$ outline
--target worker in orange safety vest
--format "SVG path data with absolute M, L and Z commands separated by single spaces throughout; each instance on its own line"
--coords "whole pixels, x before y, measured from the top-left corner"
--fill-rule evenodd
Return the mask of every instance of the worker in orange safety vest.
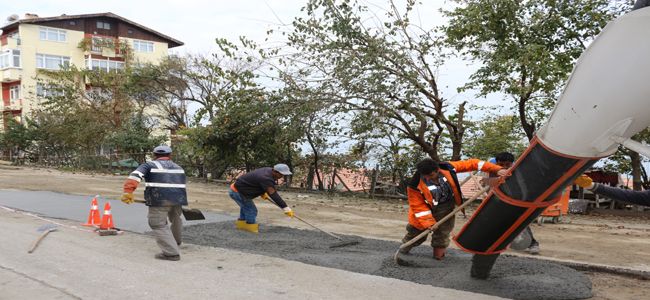
M 471 159 L 459 161 L 438 162 L 428 158 L 417 163 L 416 171 L 407 188 L 407 193 L 409 204 L 409 222 L 406 227 L 407 232 L 402 241 L 406 243 L 435 224 L 439 220 L 453 211 L 456 205 L 462 204 L 462 195 L 456 173 L 476 171 L 481 171 L 489 173 L 496 173 L 500 176 L 506 175 L 506 170 L 497 165 L 477 159 Z M 433 248 L 433 257 L 439 261 L 444 257 L 450 241 L 449 235 L 454 226 L 455 218 L 451 217 L 447 222 L 441 225 L 433 232 L 431 244 Z M 426 239 L 421 239 L 408 247 L 400 249 L 400 253 L 407 253 L 413 248 L 423 243 Z

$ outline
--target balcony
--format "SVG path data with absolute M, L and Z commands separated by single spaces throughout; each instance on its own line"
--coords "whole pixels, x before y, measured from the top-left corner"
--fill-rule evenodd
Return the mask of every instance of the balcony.
M 4 112 L 19 112 L 22 110 L 22 106 L 21 101 L 17 101 L 16 103 L 13 103 L 9 105 L 1 105 L 0 107 L 3 113 Z M 1 102 L 0 104 L 2 104 Z
M 6 44 L 2 45 L 2 49 L 17 49 L 21 45 L 21 41 L 19 36 L 17 35 L 11 35 L 6 38 Z
M 22 74 L 22 69 L 18 68 L 16 68 L 10 67 L 12 68 L 7 68 L 0 70 L 0 73 L 2 82 L 12 82 L 21 80 Z

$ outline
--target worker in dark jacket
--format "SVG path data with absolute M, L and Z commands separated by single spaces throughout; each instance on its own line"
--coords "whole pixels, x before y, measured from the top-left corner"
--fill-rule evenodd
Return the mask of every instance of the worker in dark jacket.
M 633 204 L 645 206 L 650 206 L 650 190 L 640 191 L 628 190 L 612 187 L 597 183 L 594 183 L 592 179 L 586 175 L 582 175 L 575 180 L 575 184 L 588 190 L 592 191 L 594 193 L 600 194 L 614 199 Z
M 259 225 L 256 221 L 257 213 L 257 209 L 252 199 L 260 196 L 271 201 L 281 208 L 287 216 L 293 217 L 293 211 L 280 196 L 275 187 L 276 180 L 292 174 L 289 168 L 286 164 L 276 164 L 273 168 L 267 167 L 254 170 L 241 176 L 231 185 L 229 195 L 240 207 L 240 215 L 236 223 L 236 228 L 255 233 L 259 233 Z
M 158 146 L 153 151 L 155 160 L 144 163 L 131 173 L 125 183 L 123 189 L 124 193 L 121 199 L 124 203 L 130 204 L 134 202 L 134 192 L 140 182 L 144 179 L 146 188 L 144 192 L 145 204 L 149 207 L 148 216 L 148 222 L 158 245 L 163 252 L 154 256 L 158 259 L 176 261 L 180 260 L 179 247 L 181 243 L 182 221 L 180 217 L 182 213 L 181 205 L 187 205 L 186 184 L 186 177 L 183 169 L 171 160 L 172 149 L 167 146 Z M 168 225 L 168 218 L 171 225 L 171 231 Z

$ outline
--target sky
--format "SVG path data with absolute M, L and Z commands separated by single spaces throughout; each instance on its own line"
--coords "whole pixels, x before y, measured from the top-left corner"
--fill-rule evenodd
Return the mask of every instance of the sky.
M 184 42 L 183 46 L 171 49 L 171 53 L 208 54 L 216 49 L 215 38 L 225 38 L 237 42 L 240 36 L 244 36 L 263 47 L 276 47 L 283 42 L 281 35 L 275 35 L 266 41 L 268 30 L 288 26 L 296 16 L 304 15 L 300 10 L 308 0 L 134 0 L 95 1 L 91 0 L 24 0 L 18 1 L 0 0 L 0 23 L 4 23 L 8 15 L 17 14 L 22 18 L 26 12 L 36 14 L 40 17 L 111 12 Z M 455 109 L 460 102 L 466 101 L 470 104 L 495 107 L 499 115 L 508 113 L 512 103 L 505 104 L 502 95 L 491 95 L 486 98 L 476 98 L 474 92 L 457 93 L 457 88 L 466 83 L 470 75 L 478 68 L 474 65 L 460 59 L 452 59 L 438 70 L 441 95 L 448 100 L 449 107 Z M 442 24 L 446 21 L 439 10 L 443 7 L 450 10 L 450 0 L 426 0 L 417 6 L 411 17 L 411 21 L 426 30 Z M 358 0 L 364 4 L 376 15 L 382 17 L 389 6 L 389 0 Z M 475 120 L 481 119 L 486 110 L 470 110 L 467 116 Z M 343 142 L 344 138 L 333 138 L 342 142 L 332 150 L 337 151 L 351 146 L 350 142 Z M 405 0 L 395 0 L 397 7 L 403 10 Z M 303 152 L 311 152 L 306 145 L 302 145 Z
M 215 49 L 215 38 L 226 38 L 235 42 L 241 36 L 245 36 L 263 46 L 272 46 L 282 42 L 281 38 L 275 37 L 265 42 L 267 30 L 291 23 L 294 17 L 301 15 L 300 10 L 307 0 L 156 0 L 122 0 L 104 1 L 82 0 L 24 0 L 18 1 L 0 0 L 0 22 L 5 22 L 6 17 L 12 14 L 16 14 L 22 17 L 25 13 L 33 13 L 43 17 L 57 16 L 63 14 L 81 14 L 111 12 L 185 42 L 183 46 L 171 50 L 176 53 L 209 53 Z M 503 104 L 501 95 L 493 95 L 486 98 L 476 99 L 473 92 L 459 93 L 455 90 L 464 84 L 476 67 L 470 63 L 457 59 L 452 59 L 439 70 L 439 80 L 442 90 L 442 95 L 453 103 L 464 101 L 471 103 L 492 105 Z M 412 22 L 417 23 L 424 28 L 431 28 L 445 21 L 438 9 L 445 5 L 449 8 L 449 1 L 441 0 L 434 1 L 428 0 L 419 5 L 414 13 Z M 360 0 L 378 15 L 388 8 L 388 0 Z M 395 0 L 400 8 L 403 0 Z M 470 115 L 476 119 L 481 115 Z

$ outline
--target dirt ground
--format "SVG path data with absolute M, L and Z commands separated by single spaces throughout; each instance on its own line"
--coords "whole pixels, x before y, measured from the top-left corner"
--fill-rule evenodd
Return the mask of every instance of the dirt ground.
M 571 215 L 560 224 L 532 225 L 535 237 L 540 243 L 541 257 L 621 267 L 650 272 L 650 213 L 629 213 L 622 215 L 611 214 L 606 211 L 599 211 L 588 215 Z M 282 196 L 294 209 L 296 214 L 326 230 L 339 233 L 391 240 L 401 240 L 407 220 L 406 212 L 408 208 L 406 201 L 391 199 L 370 199 L 358 197 L 347 197 L 305 192 L 281 191 Z M 15 167 L 2 164 L 0 168 L 0 189 L 43 190 L 82 195 L 100 194 L 105 197 L 116 199 L 121 195 L 121 188 L 126 176 L 62 172 L 57 170 L 26 167 Z M 593 283 L 594 299 L 644 299 L 643 293 L 650 288 L 650 281 L 609 274 L 588 272 Z M 227 185 L 192 181 L 188 185 L 190 206 L 234 215 L 238 215 L 238 206 L 227 196 Z M 310 228 L 296 220 L 285 217 L 278 208 L 269 203 L 258 201 L 260 222 L 300 228 Z M 461 216 L 456 220 L 456 231 L 469 219 Z M 142 199 L 142 186 L 135 194 Z M 472 213 L 470 208 L 467 215 Z

